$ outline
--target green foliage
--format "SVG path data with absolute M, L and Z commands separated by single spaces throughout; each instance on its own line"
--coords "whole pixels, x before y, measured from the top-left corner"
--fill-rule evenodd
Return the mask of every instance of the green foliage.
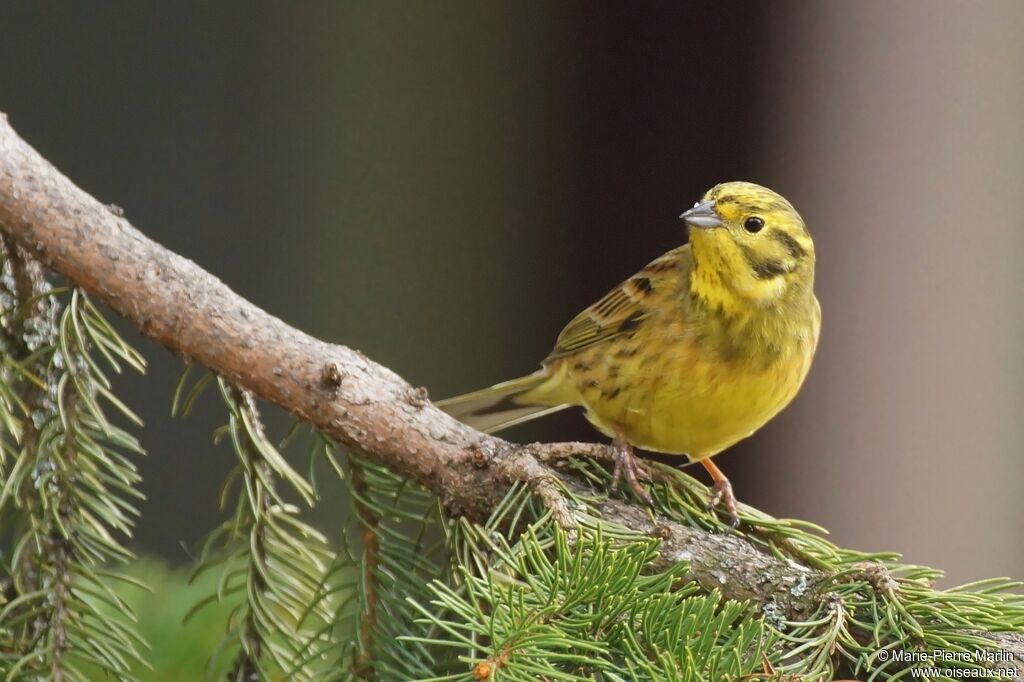
M 415 680 L 473 680 L 486 669 L 494 680 L 721 680 L 762 671 L 763 653 L 773 641 L 771 633 L 746 605 L 720 599 L 717 594 L 698 594 L 698 588 L 682 579 L 688 568 L 683 563 L 661 573 L 649 570 L 659 543 L 632 535 L 625 543 L 620 529 L 607 538 L 598 523 L 572 544 L 525 487 L 517 484 L 485 523 L 443 519 L 436 500 L 416 485 L 359 456 L 351 455 L 343 472 L 352 494 L 354 517 L 360 520 L 356 533 L 346 533 L 345 558 L 334 571 L 348 579 L 334 582 L 333 590 L 350 591 L 336 617 L 349 625 L 336 633 L 342 649 L 337 676 L 343 679 Z M 521 532 L 513 543 L 506 539 L 511 528 Z M 427 539 L 443 530 L 442 543 Z
M 415 605 L 429 598 L 428 583 L 447 574 L 449 560 L 443 536 L 445 525 L 435 498 L 417 485 L 398 477 L 383 467 L 355 453 L 350 453 L 343 464 L 338 463 L 331 446 L 327 443 L 325 453 L 346 484 L 353 511 L 342 531 L 337 559 L 325 583 L 338 598 L 332 618 L 336 624 L 332 679 L 412 680 L 431 676 L 435 665 L 441 664 L 443 657 L 421 642 L 399 639 L 412 633 L 429 633 L 431 628 L 417 621 Z
M 781 631 L 787 652 L 801 654 L 801 660 L 780 668 L 815 679 L 829 679 L 835 670 L 845 669 L 873 680 L 896 680 L 906 677 L 908 668 L 894 658 L 880 660 L 877 653 L 884 649 L 930 654 L 936 650 L 965 653 L 971 658 L 976 650 L 998 651 L 999 646 L 981 632 L 1024 632 L 1024 597 L 1009 591 L 1022 584 L 1002 579 L 990 580 L 940 591 L 933 589 L 932 582 L 942 574 L 932 569 L 886 562 L 882 565 L 858 564 L 839 566 L 834 572 L 834 586 L 820 602 L 818 611 L 807 619 L 797 622 L 785 620 L 777 624 Z M 981 661 L 968 660 L 956 663 L 958 669 L 984 671 L 994 667 Z
M 657 555 L 657 541 L 643 540 L 617 546 L 598 532 L 584 531 L 573 544 L 558 527 L 540 528 L 544 541 L 532 528 L 511 547 L 499 537 L 492 541 L 493 565 L 483 576 L 465 570 L 456 588 L 437 581 L 430 586 L 434 596 L 429 604 L 415 603 L 424 621 L 435 625 L 444 638 L 426 640 L 412 637 L 405 639 L 451 647 L 462 652 L 463 672 L 434 678 L 438 680 L 470 680 L 488 670 L 492 680 L 576 680 L 580 679 L 678 681 L 737 679 L 761 670 L 763 654 L 771 636 L 761 620 L 746 618 L 750 611 L 745 604 L 721 600 L 716 592 L 702 596 L 691 582 L 678 587 L 688 567 L 682 563 L 663 573 L 646 570 Z
M 939 591 L 933 586 L 943 575 L 940 570 L 901 563 L 896 553 L 865 553 L 838 547 L 821 536 L 824 530 L 802 521 L 775 519 L 747 506 L 741 512 L 747 539 L 765 551 L 819 569 L 830 577 L 828 589 L 820 593 L 816 612 L 801 621 L 791 621 L 769 600 L 757 613 L 781 634 L 777 647 L 784 656 L 772 656 L 778 670 L 806 680 L 829 680 L 840 673 L 882 681 L 904 679 L 911 669 L 892 658 L 879 661 L 878 652 L 883 649 L 928 653 L 936 650 L 972 653 L 976 650 L 997 650 L 1001 647 L 982 632 L 1024 632 L 1024 597 L 1011 591 L 1023 584 L 1001 578 Z M 706 488 L 677 470 L 664 468 L 669 483 L 656 491 L 662 515 L 698 526 Z M 957 667 L 983 670 L 985 665 L 967 661 Z M 593 469 L 588 463 L 576 463 L 577 470 Z M 799 582 L 793 590 L 808 589 Z
M 299 508 L 286 500 L 277 483 L 283 480 L 305 504 L 312 505 L 315 496 L 311 485 L 291 467 L 276 446 L 267 438 L 252 396 L 219 378 L 217 383 L 229 414 L 229 422 L 217 435 L 228 436 L 239 461 L 221 491 L 221 507 L 231 505 L 234 514 L 206 538 L 193 576 L 197 577 L 212 569 L 219 572 L 216 589 L 194 606 L 193 613 L 211 603 L 222 603 L 238 595 L 244 595 L 229 615 L 225 645 L 238 648 L 229 678 L 239 680 L 285 678 L 297 680 L 320 679 L 317 656 L 328 602 L 316 600 L 330 556 L 325 537 L 298 517 Z M 229 503 L 236 483 L 238 490 L 233 503 Z
M 418 667 L 387 670 L 375 667 L 376 679 L 395 680 L 708 680 L 783 680 L 819 682 L 845 676 L 876 680 L 906 680 L 911 670 L 904 664 L 880 661 L 876 653 L 883 648 L 909 651 L 999 649 L 983 632 L 1024 632 L 1024 601 L 1007 590 L 1018 584 L 997 580 L 943 591 L 932 587 L 939 571 L 899 563 L 892 553 L 864 553 L 838 548 L 802 522 L 774 519 L 748 507 L 742 510 L 746 540 L 779 558 L 815 567 L 830 578 L 816 601 L 818 611 L 802 621 L 790 621 L 773 600 L 759 606 L 726 601 L 685 579 L 690 568 L 685 561 L 658 570 L 652 563 L 660 542 L 600 518 L 597 508 L 604 494 L 570 495 L 570 506 L 579 524 L 576 538 L 562 532 L 526 486 L 517 485 L 484 524 L 450 519 L 443 521 L 450 567 L 427 585 L 427 597 L 418 583 L 426 574 L 412 574 L 379 597 L 392 600 L 395 591 L 405 593 L 418 618 L 410 625 L 405 610 L 396 621 L 409 630 L 399 641 L 420 647 L 416 661 L 429 661 L 429 674 Z M 702 510 L 707 489 L 683 473 L 666 468 L 655 490 L 660 514 L 692 526 L 727 533 L 721 521 Z M 422 529 L 418 524 L 401 535 L 389 532 L 390 552 L 404 557 L 422 555 Z M 595 492 L 607 489 L 609 472 L 593 462 L 574 462 L 568 466 L 594 483 Z M 403 482 L 377 467 L 382 477 L 374 485 L 385 486 L 392 502 L 403 494 L 425 494 L 415 484 Z M 371 557 L 351 549 L 347 575 L 360 576 Z M 392 660 L 401 647 L 387 640 L 373 652 L 373 661 Z M 790 590 L 798 596 L 813 587 L 798 580 Z M 722 557 L 721 580 L 728 580 L 729 557 Z M 364 617 L 368 608 L 364 597 L 352 601 Z M 347 676 L 360 678 L 360 670 L 349 661 Z
M 111 568 L 133 557 L 116 536 L 130 537 L 140 493 L 135 488 L 140 478 L 129 456 L 143 454 L 137 439 L 109 419 L 108 409 L 139 426 L 139 419 L 113 395 L 106 371 L 120 372 L 122 363 L 142 372 L 144 360 L 120 338 L 82 292 L 73 290 L 64 310 L 35 263 L 20 254 L 8 253 L 3 266 L 3 368 L 0 372 L 0 422 L 3 426 L 0 462 L 0 520 L 12 551 L 4 556 L 5 588 L 0 601 L 0 670 L 8 680 L 60 677 L 65 680 L 86 680 L 85 667 L 99 670 L 116 679 L 128 679 L 131 667 L 142 663 L 146 646 L 134 627 L 135 615 L 111 584 L 120 581 L 135 583 L 131 577 Z

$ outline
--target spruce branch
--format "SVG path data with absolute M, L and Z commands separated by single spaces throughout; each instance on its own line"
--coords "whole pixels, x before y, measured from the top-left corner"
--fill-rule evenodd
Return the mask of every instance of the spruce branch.
M 400 637 L 414 633 L 428 635 L 429 629 L 416 623 L 413 602 L 425 602 L 428 598 L 427 583 L 445 578 L 449 566 L 444 539 L 440 535 L 445 526 L 434 495 L 358 453 L 352 452 L 336 468 L 347 487 L 353 511 L 341 535 L 341 548 L 324 586 L 324 594 L 345 594 L 336 602 L 333 620 L 337 628 L 332 680 L 411 680 L 429 677 L 445 660 L 423 644 L 401 641 Z
M 718 520 L 702 511 L 705 488 L 681 473 L 663 469 L 654 488 L 656 509 L 606 496 L 610 476 L 605 468 L 569 457 L 574 454 L 603 455 L 604 447 L 574 444 L 517 445 L 474 430 L 449 418 L 400 377 L 354 350 L 316 340 L 252 305 L 192 262 L 157 245 L 133 228 L 128 221 L 79 189 L 17 136 L 5 119 L 0 121 L 0 230 L 29 253 L 124 316 L 146 336 L 290 413 L 336 442 L 435 495 L 468 541 L 490 549 L 508 571 L 515 571 L 514 552 L 548 551 L 555 566 L 573 551 L 606 556 L 647 538 L 655 541 L 646 566 L 738 603 L 747 603 L 790 644 L 790 658 L 778 658 L 772 666 L 820 680 L 840 666 L 877 679 L 897 678 L 901 666 L 880 663 L 876 652 L 883 647 L 995 647 L 1014 656 L 1018 671 L 1024 658 L 1024 606 L 1019 598 L 1004 592 L 1013 585 L 1002 581 L 937 592 L 932 586 L 938 571 L 896 563 L 894 555 L 856 553 L 833 546 L 799 522 L 773 519 L 750 508 L 741 509 L 743 533 L 729 533 Z M 409 640 L 424 646 L 441 646 L 448 635 L 458 639 L 456 650 L 478 652 L 494 642 L 493 623 L 480 618 L 477 629 L 466 610 L 458 622 L 432 611 L 423 625 L 448 634 Z M 506 549 L 476 530 L 491 527 L 496 512 L 502 512 L 503 531 L 546 522 L 533 550 L 528 535 L 519 549 Z M 559 527 L 577 527 L 583 540 L 598 532 L 610 544 L 575 550 L 573 543 L 553 544 Z M 445 608 L 456 612 L 468 594 L 472 605 L 493 588 L 467 577 L 463 587 L 447 600 Z M 493 576 L 494 565 L 473 551 L 464 566 L 477 566 L 476 577 Z M 520 603 L 525 594 L 508 593 L 510 602 L 488 596 L 492 603 Z M 504 636 L 505 647 L 519 648 L 524 640 Z M 505 660 L 502 647 L 491 661 L 496 669 Z M 529 570 L 547 570 L 538 559 Z M 557 679 L 574 679 L 559 669 Z M 565 666 L 574 661 L 556 654 Z M 544 504 L 533 509 L 535 496 Z
M 287 500 L 279 483 L 287 483 L 288 490 L 310 505 L 314 494 L 311 485 L 292 468 L 278 449 L 268 438 L 254 399 L 250 393 L 217 378 L 217 384 L 229 416 L 228 424 L 217 432 L 230 440 L 239 463 L 228 477 L 221 492 L 221 506 L 227 506 L 234 482 L 238 487 L 233 515 L 206 538 L 192 579 L 211 569 L 219 569 L 218 590 L 193 606 L 189 616 L 210 603 L 239 600 L 229 619 L 226 645 L 238 647 L 229 679 L 239 682 L 274 679 L 275 675 L 298 681 L 320 679 L 321 650 L 324 646 L 320 624 L 328 618 L 327 602 L 317 603 L 317 594 L 331 560 L 326 538 L 298 517 L 298 507 Z
M 111 408 L 132 422 L 138 419 L 110 392 L 110 383 L 94 354 L 104 358 L 109 368 L 120 372 L 121 362 L 142 370 L 142 359 L 119 338 L 81 291 L 74 289 L 63 307 L 57 297 L 66 290 L 51 289 L 40 266 L 27 252 L 5 240 L 0 245 L 4 261 L 0 290 L 4 367 L 0 372 L 3 452 L 0 463 L 0 522 L 15 535 L 15 549 L 6 568 L 8 582 L 0 601 L 0 672 L 8 679 L 86 680 L 86 665 L 123 681 L 134 664 L 142 665 L 141 650 L 145 646 L 134 630 L 134 615 L 109 583 L 129 580 L 111 566 L 132 557 L 114 535 L 131 536 L 139 478 L 133 463 L 122 453 L 142 453 L 134 437 L 112 424 L 105 411 Z
M 422 619 L 439 627 L 440 636 L 427 640 L 408 635 L 405 639 L 470 651 L 463 672 L 434 679 L 469 680 L 601 679 L 606 680 L 738 680 L 759 670 L 775 635 L 761 620 L 744 618 L 749 613 L 746 604 L 721 600 L 715 590 L 702 595 L 695 584 L 676 586 L 686 568 L 683 563 L 663 572 L 650 573 L 646 569 L 658 553 L 657 540 L 643 539 L 622 546 L 605 539 L 600 531 L 585 531 L 574 541 L 554 523 L 532 526 L 513 546 L 494 540 L 495 563 L 480 575 L 466 570 L 460 590 L 435 581 L 430 606 L 416 603 Z
M 379 601 L 380 541 L 379 536 L 381 517 L 375 513 L 369 500 L 370 492 L 365 469 L 361 464 L 350 460 L 349 475 L 351 490 L 351 499 L 358 519 L 363 527 L 362 542 L 364 555 L 358 565 L 363 596 L 358 627 L 359 653 L 354 663 L 353 672 L 359 678 L 372 679 L 373 650 L 379 615 Z

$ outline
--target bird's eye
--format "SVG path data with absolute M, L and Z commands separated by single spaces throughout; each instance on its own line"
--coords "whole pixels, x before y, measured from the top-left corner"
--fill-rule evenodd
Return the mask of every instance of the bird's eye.
M 746 219 L 744 223 L 744 229 L 751 233 L 758 233 L 764 226 L 764 222 L 762 218 L 754 216 Z

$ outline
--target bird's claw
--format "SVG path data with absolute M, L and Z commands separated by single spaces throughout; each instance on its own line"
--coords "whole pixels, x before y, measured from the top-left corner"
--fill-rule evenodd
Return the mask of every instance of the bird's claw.
M 630 446 L 623 441 L 617 441 L 615 445 L 615 458 L 612 479 L 612 488 L 617 487 L 622 476 L 624 475 L 629 486 L 648 506 L 654 506 L 654 500 L 649 491 L 640 484 L 640 480 L 651 482 L 651 476 L 637 460 Z
M 720 504 L 724 507 L 729 519 L 728 525 L 734 529 L 739 526 L 740 522 L 737 509 L 737 503 L 731 483 L 725 478 L 714 481 L 706 508 L 707 511 L 712 512 L 716 510 Z

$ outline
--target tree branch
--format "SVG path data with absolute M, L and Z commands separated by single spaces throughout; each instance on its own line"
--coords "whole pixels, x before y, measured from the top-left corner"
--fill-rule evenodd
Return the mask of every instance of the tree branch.
M 572 454 L 605 455 L 606 447 L 573 443 L 516 445 L 461 424 L 430 404 L 426 393 L 355 350 L 317 340 L 254 306 L 193 262 L 166 249 L 135 230 L 122 215 L 83 192 L 22 140 L 0 113 L 0 229 L 45 263 L 128 319 L 144 334 L 187 360 L 198 362 L 235 384 L 280 407 L 345 445 L 354 447 L 425 486 L 442 499 L 449 513 L 484 518 L 515 481 L 528 481 L 562 523 L 571 523 L 571 513 L 553 482 L 560 477 L 549 464 Z M 606 519 L 638 532 L 663 537 L 662 562 L 690 561 L 692 579 L 731 598 L 751 600 L 763 608 L 769 604 L 786 618 L 795 619 L 812 612 L 833 578 L 828 573 L 772 556 L 742 536 L 709 532 L 653 516 L 647 509 L 610 498 L 597 507 Z M 1024 643 L 1019 636 L 993 633 L 1018 659 L 1024 659 Z

